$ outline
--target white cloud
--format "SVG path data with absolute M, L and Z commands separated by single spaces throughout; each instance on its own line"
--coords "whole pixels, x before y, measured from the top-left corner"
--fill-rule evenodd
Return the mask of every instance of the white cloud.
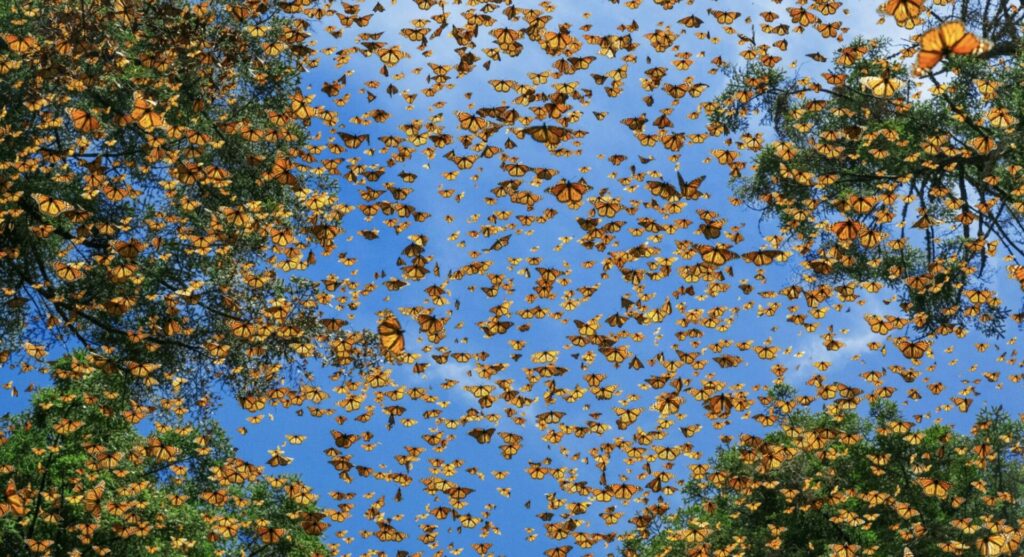
M 795 349 L 797 353 L 803 353 L 800 363 L 791 373 L 790 379 L 803 380 L 815 373 L 814 363 L 824 361 L 830 364 L 829 371 L 834 374 L 843 371 L 847 363 L 870 352 L 868 345 L 873 341 L 882 340 L 882 336 L 872 331 L 869 324 L 863 319 L 863 315 L 884 313 L 886 310 L 876 293 L 867 298 L 867 303 L 860 307 L 860 311 L 843 314 L 843 317 L 822 325 L 833 324 L 836 340 L 845 344 L 837 350 L 828 350 L 825 346 L 820 334 L 808 335 Z M 842 328 L 849 331 L 845 334 L 841 333 Z

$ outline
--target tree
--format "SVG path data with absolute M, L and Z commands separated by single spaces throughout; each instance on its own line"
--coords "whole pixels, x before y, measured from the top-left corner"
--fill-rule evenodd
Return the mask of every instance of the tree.
M 918 557 L 928 557 L 981 550 L 982 555 L 1014 554 L 1024 536 L 1024 460 L 1024 426 L 998 407 L 982 411 L 969 436 L 939 424 L 921 428 L 902 419 L 894 402 L 884 400 L 873 404 L 870 418 L 851 412 L 813 412 L 801 410 L 786 415 L 779 428 L 762 437 L 743 434 L 738 444 L 722 447 L 708 465 L 694 465 L 694 474 L 685 489 L 686 504 L 657 529 L 626 542 L 623 554 L 634 556 L 677 555 L 902 555 L 905 547 Z
M 139 379 L 138 387 L 168 386 L 174 375 L 188 374 L 196 398 L 209 394 L 211 382 L 226 383 L 241 395 L 256 393 L 279 380 L 291 364 L 322 353 L 325 343 L 342 335 L 340 321 L 321 318 L 319 308 L 330 299 L 315 281 L 282 274 L 314 261 L 313 247 L 329 248 L 338 232 L 339 208 L 327 191 L 328 181 L 306 165 L 313 160 L 308 126 L 314 118 L 331 116 L 311 106 L 299 88 L 301 73 L 313 63 L 306 22 L 299 16 L 312 2 L 145 0 L 89 1 L 69 0 L 0 1 L 0 92 L 0 306 L 0 361 L 23 345 L 28 355 L 41 359 L 49 343 L 86 348 Z
M 921 333 L 961 333 L 971 324 L 990 334 L 1001 334 L 1013 308 L 1004 305 L 990 286 L 995 255 L 1006 255 L 1009 275 L 1024 286 L 1024 183 L 1019 120 L 1024 116 L 1024 100 L 1017 87 L 1022 78 L 1020 25 L 1024 15 L 1007 0 L 955 2 L 925 11 L 918 0 L 885 2 L 886 17 L 921 32 L 909 48 L 883 38 L 853 40 L 836 52 L 822 79 L 796 75 L 759 63 L 733 68 L 730 87 L 709 106 L 711 129 L 719 133 L 744 132 L 741 144 L 756 151 L 754 171 L 745 176 L 734 166 L 739 195 L 779 221 L 815 278 L 835 285 L 860 284 L 875 292 L 884 285 L 895 288 L 906 316 Z M 760 112 L 777 136 L 766 144 L 748 129 L 754 112 Z M 917 56 L 911 70 L 903 60 Z M 893 316 L 901 329 L 903 316 Z
M 96 554 L 129 555 L 164 554 L 212 555 L 308 556 L 329 554 L 319 537 L 326 527 L 310 489 L 294 477 L 264 476 L 262 468 L 237 458 L 224 432 L 215 424 L 190 425 L 152 420 L 151 409 L 124 396 L 125 378 L 115 370 L 98 368 L 92 359 L 80 353 L 53 365 L 54 385 L 34 392 L 31 410 L 2 419 L 0 426 L 0 551 L 5 555 L 79 555 Z M 153 430 L 144 436 L 137 431 L 136 423 L 149 420 Z

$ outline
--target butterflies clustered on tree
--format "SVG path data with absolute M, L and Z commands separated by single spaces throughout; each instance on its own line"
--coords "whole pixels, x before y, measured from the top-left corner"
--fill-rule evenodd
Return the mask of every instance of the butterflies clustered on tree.
M 695 465 L 687 490 L 691 502 L 669 518 L 656 534 L 640 535 L 625 543 L 625 555 L 712 554 L 717 551 L 744 552 L 799 550 L 846 556 L 881 554 L 905 556 L 955 554 L 1010 555 L 1018 551 L 1024 534 L 1017 523 L 1021 509 L 1015 502 L 1019 486 L 1008 482 L 992 466 L 1021 434 L 1020 425 L 1000 409 L 983 412 L 968 435 L 937 424 L 922 429 L 902 421 L 894 403 L 880 403 L 872 406 L 870 419 L 850 413 L 815 413 L 803 411 L 788 415 L 780 427 L 763 437 L 744 434 L 738 442 L 720 450 L 710 464 Z M 1016 477 L 1023 471 L 1014 459 L 1006 477 Z
M 94 365 L 132 379 L 123 392 L 129 415 L 193 416 L 212 406 L 215 387 L 226 383 L 255 430 L 286 408 L 331 430 L 323 462 L 339 487 L 320 495 L 325 508 L 278 520 L 251 520 L 248 541 L 276 551 L 303 532 L 324 533 L 323 517 L 352 551 L 422 547 L 424 552 L 491 552 L 512 506 L 527 522 L 525 539 L 552 556 L 588 551 L 656 531 L 680 496 L 705 474 L 716 489 L 755 490 L 751 475 L 707 474 L 703 444 L 716 435 L 729 445 L 743 428 L 789 426 L 788 416 L 820 403 L 835 416 L 899 397 L 966 413 L 981 388 L 1001 388 L 1022 376 L 970 369 L 957 390 L 934 378 L 946 333 L 966 334 L 970 325 L 998 328 L 1006 308 L 980 280 L 993 265 L 1008 199 L 960 193 L 958 171 L 978 191 L 1012 185 L 1015 164 L 976 168 L 984 157 L 1004 157 L 1016 125 L 1015 107 L 1001 103 L 1003 38 L 980 36 L 989 15 L 943 2 L 885 1 L 880 11 L 905 28 L 925 30 L 901 51 L 882 40 L 848 40 L 848 6 L 833 0 L 781 1 L 758 7 L 694 6 L 671 0 L 611 2 L 599 18 L 547 2 L 334 3 L 265 1 L 106 3 L 57 2 L 11 15 L 2 61 L 5 87 L 26 93 L 3 122 L 42 121 L 5 130 L 4 227 L 4 303 L 29 322 L 10 351 L 36 367 L 65 337 L 90 349 Z M 738 460 L 767 475 L 795 461 L 833 463 L 858 441 L 839 424 L 787 430 L 768 441 L 744 430 Z M 843 509 L 819 518 L 841 530 L 809 550 L 849 556 L 878 550 L 862 531 L 873 511 Z M 200 501 L 230 507 L 225 485 L 262 485 L 252 465 L 224 459 Z M 181 435 L 139 439 L 137 458 L 169 469 L 197 448 Z M 825 72 L 788 78 L 789 39 L 806 32 L 836 53 L 809 55 Z M 1014 535 L 989 519 L 986 534 L 939 537 L 944 550 L 1009 548 Z M 288 446 L 315 438 L 315 427 L 268 447 L 270 470 L 306 466 Z M 953 480 L 921 470 L 908 481 L 933 502 L 958 491 Z M 850 359 L 850 329 L 833 321 L 846 309 L 863 312 L 870 340 Z M 782 225 L 764 232 L 736 211 L 744 200 L 765 203 Z M 805 486 L 771 480 L 755 488 L 776 503 Z M 921 116 L 920 90 L 928 86 L 952 106 Z M 838 380 L 817 347 L 863 372 Z M 922 442 L 902 419 L 883 424 L 912 447 Z M 315 498 L 305 486 L 284 481 L 286 497 L 306 506 Z M 800 394 L 770 397 L 774 384 L 800 374 Z M 700 545 L 712 532 L 695 524 L 673 534 Z M 86 512 L 92 516 L 118 484 L 106 478 Z M 89 425 L 69 414 L 56 435 L 77 435 Z M 16 481 L 4 503 L 20 512 L 26 497 Z M 776 129 L 742 128 L 761 109 Z M 885 548 L 923 553 L 912 538 Z M 762 542 L 784 543 L 778 524 Z M 320 383 L 316 362 L 328 366 L 329 385 Z M 999 362 L 1015 367 L 1018 356 L 1008 348 Z M 884 312 L 861 307 L 883 296 Z M 33 531 L 33 551 L 51 549 Z M 800 264 L 794 284 L 778 278 Z M 747 498 L 741 508 L 757 513 L 758 501 Z M 902 537 L 924 536 L 910 522 Z
M 757 173 L 742 179 L 745 198 L 765 203 L 768 210 L 802 239 L 798 249 L 807 257 L 810 269 L 828 280 L 857 276 L 904 287 L 898 301 L 922 333 L 961 333 L 969 321 L 992 333 L 1000 330 L 1011 310 L 992 297 L 980 304 L 965 299 L 964 292 L 980 290 L 1000 245 L 1013 263 L 1016 246 L 1016 232 L 985 232 L 1009 225 L 989 210 L 1000 203 L 1013 203 L 1009 197 L 989 197 L 974 206 L 968 199 L 970 192 L 1013 183 L 1016 164 L 997 146 L 1013 136 L 1016 120 L 1013 110 L 997 99 L 992 90 L 1004 70 L 999 62 L 989 62 L 995 43 L 970 31 L 969 22 L 986 28 L 1001 17 L 995 10 L 972 11 L 971 2 L 958 3 L 950 10 L 964 21 L 940 15 L 944 2 L 929 9 L 925 2 L 896 0 L 882 4 L 879 13 L 912 30 L 934 21 L 934 25 L 914 37 L 915 45 L 899 51 L 890 43 L 875 39 L 857 42 L 840 50 L 823 83 L 783 83 L 782 73 L 752 67 L 732 78 L 738 89 L 741 77 L 762 74 L 773 89 L 753 90 L 747 99 L 731 106 L 735 94 L 715 100 L 725 109 L 714 118 L 729 128 L 744 105 L 766 103 L 779 138 L 759 151 Z M 923 88 L 945 99 L 945 108 L 934 114 L 919 110 Z M 834 218 L 827 234 L 812 230 L 814 221 Z M 936 75 L 950 74 L 955 83 L 939 84 Z M 814 94 L 813 98 L 789 106 L 788 100 Z M 903 59 L 912 57 L 916 60 L 908 69 Z M 988 162 L 977 168 L 975 162 L 983 158 Z M 911 240 L 903 230 L 915 230 Z M 982 102 L 972 106 L 970 95 Z M 914 76 L 921 80 L 911 88 Z
M 323 351 L 331 332 L 321 325 L 316 283 L 283 274 L 311 264 L 315 249 L 329 249 L 339 231 L 328 215 L 346 209 L 334 203 L 324 181 L 306 169 L 312 153 L 304 123 L 323 115 L 294 89 L 311 52 L 305 45 L 307 27 L 274 2 L 197 3 L 118 0 L 114 3 L 45 1 L 19 4 L 4 12 L 0 76 L 6 97 L 17 100 L 2 110 L 3 185 L 0 194 L 2 301 L 5 305 L 3 359 L 8 360 L 21 340 L 75 343 L 108 356 L 123 369 L 133 361 L 152 371 L 136 376 L 150 388 L 164 385 L 168 369 L 185 366 L 195 373 L 222 373 L 237 390 L 276 379 L 270 370 Z M 249 376 L 228 371 L 243 367 L 264 370 Z
M 5 555 L 105 555 L 243 551 L 283 555 L 292 552 L 326 555 L 331 551 L 319 538 L 327 526 L 311 492 L 297 477 L 264 475 L 259 467 L 237 457 L 224 432 L 216 424 L 154 421 L 154 431 L 144 436 L 134 426 L 156 409 L 134 407 L 132 401 L 119 395 L 125 381 L 116 371 L 102 367 L 81 352 L 54 363 L 55 385 L 35 391 L 29 411 L 5 417 L 0 438 L 0 484 L 5 486 L 0 499 L 0 547 Z

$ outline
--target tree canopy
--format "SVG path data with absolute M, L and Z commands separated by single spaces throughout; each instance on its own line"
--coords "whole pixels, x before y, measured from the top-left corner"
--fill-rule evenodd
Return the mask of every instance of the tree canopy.
M 0 161 L 0 364 L 13 356 L 24 372 L 37 366 L 53 384 L 33 394 L 30 410 L 4 419 L 0 450 L 0 552 L 6 555 L 313 555 L 330 553 L 319 539 L 327 526 L 310 489 L 295 476 L 265 476 L 263 468 L 238 458 L 227 434 L 211 418 L 218 394 L 225 391 L 255 409 L 272 396 L 303 400 L 323 393 L 309 387 L 305 362 L 321 357 L 347 365 L 342 322 L 324 317 L 322 287 L 315 281 L 284 272 L 304 268 L 334 241 L 329 182 L 311 167 L 311 123 L 320 115 L 301 92 L 301 78 L 312 65 L 308 23 L 294 15 L 303 3 L 154 1 L 120 0 L 112 2 L 48 1 L 0 2 Z M 332 353 L 327 347 L 331 339 L 343 348 Z M 281 453 L 269 465 L 287 464 Z
M 316 506 L 317 497 L 296 477 L 264 474 L 264 468 L 238 458 L 225 433 L 215 422 L 166 421 L 155 409 L 125 396 L 127 378 L 114 369 L 99 366 L 88 356 L 77 354 L 57 362 L 51 371 L 55 384 L 34 392 L 30 410 L 0 420 L 0 552 L 10 556 L 47 554 L 56 555 L 249 555 L 302 557 L 329 554 L 319 537 L 327 527 L 325 516 Z M 146 424 L 147 434 L 140 432 L 137 424 Z
M 921 2 L 903 1 L 885 3 L 900 25 L 925 29 L 916 47 L 906 48 L 884 37 L 859 38 L 837 50 L 822 80 L 754 62 L 732 67 L 732 83 L 717 99 L 710 120 L 724 132 L 742 131 L 756 122 L 752 112 L 759 111 L 777 136 L 758 150 L 753 173 L 736 177 L 741 197 L 757 204 L 794 238 L 812 274 L 836 284 L 851 281 L 875 282 L 899 289 L 902 312 L 922 333 L 962 333 L 970 323 L 993 335 L 1003 333 L 1007 316 L 1024 311 L 1009 299 L 1005 305 L 991 286 L 995 273 L 1008 273 L 1011 280 L 1024 280 L 1021 171 L 1019 123 L 1024 111 L 1016 86 L 1021 81 L 1020 11 L 1007 2 L 958 2 L 948 11 L 923 11 Z M 908 80 L 917 76 L 922 86 L 913 88 Z
M 283 275 L 279 271 L 306 267 L 317 250 L 331 245 L 338 228 L 331 224 L 329 184 L 302 161 L 311 157 L 309 123 L 319 116 L 300 90 L 300 78 L 312 63 L 307 23 L 289 14 L 302 4 L 119 0 L 114 2 L 42 1 L 0 3 L 4 45 L 0 51 L 0 87 L 4 92 L 0 139 L 0 274 L 4 359 L 12 353 L 40 357 L 55 340 L 101 353 L 151 387 L 167 384 L 172 375 L 188 375 L 199 397 L 210 393 L 211 384 L 224 383 L 248 395 L 262 390 L 302 356 L 314 356 L 337 327 L 323 324 L 316 282 Z
M 649 531 L 626 543 L 623 556 L 706 555 L 910 555 L 928 557 L 955 554 L 990 555 L 1014 554 L 1021 544 L 1024 527 L 1024 427 L 1000 407 L 982 410 L 969 435 L 961 434 L 944 425 L 921 426 L 905 420 L 892 402 L 880 402 L 873 407 L 869 418 L 854 413 L 797 411 L 786 416 L 777 428 L 763 436 L 742 435 L 737 443 L 720 448 L 708 464 L 696 465 L 683 494 L 688 503 Z

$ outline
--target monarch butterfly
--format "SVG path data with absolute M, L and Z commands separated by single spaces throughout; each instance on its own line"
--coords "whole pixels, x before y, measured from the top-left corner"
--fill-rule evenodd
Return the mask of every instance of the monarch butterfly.
M 667 201 L 671 202 L 678 201 L 681 197 L 679 192 L 672 185 L 665 182 L 657 181 L 650 181 L 646 184 L 649 191 L 655 195 Z
M 117 466 L 121 459 L 121 453 L 112 452 L 104 450 L 93 456 L 95 467 L 101 469 L 112 469 Z
M 702 234 L 707 239 L 716 239 L 720 237 L 724 223 L 722 220 L 712 220 L 714 221 L 705 222 L 698 226 L 698 232 Z
M 917 510 L 907 503 L 897 501 L 894 505 L 894 509 L 896 510 L 897 514 L 900 518 L 907 519 L 915 517 L 920 515 L 920 511 Z
M 10 33 L 2 35 L 4 40 L 12 51 L 21 54 L 27 53 L 35 49 L 38 45 L 38 41 L 32 36 L 19 37 Z
M 632 354 L 627 346 L 608 346 L 600 348 L 600 351 L 608 361 L 616 365 L 617 365 L 625 361 Z
M 558 201 L 566 204 L 571 208 L 576 209 L 580 207 L 584 196 L 591 188 L 583 179 L 577 181 L 571 182 L 563 180 L 551 187 L 549 191 L 553 194 Z
M 55 432 L 61 435 L 68 435 L 80 429 L 84 424 L 84 422 L 80 420 L 75 420 L 73 421 L 66 418 L 61 418 L 58 422 L 54 424 L 53 428 Z
M 421 331 L 427 334 L 428 338 L 431 342 L 440 342 L 446 335 L 445 326 L 448 320 L 447 318 L 438 318 L 428 313 L 422 313 L 417 318 Z
M 594 200 L 593 204 L 599 216 L 610 218 L 614 217 L 622 208 L 621 201 L 617 198 L 613 198 L 606 195 Z
M 905 82 L 899 79 L 884 74 L 880 76 L 864 76 L 859 79 L 860 86 L 875 96 L 886 98 L 894 96 L 896 92 L 905 86 Z
M 562 30 L 558 32 L 549 31 L 545 33 L 541 43 L 542 48 L 549 54 L 553 55 L 565 52 L 570 55 L 574 50 L 578 48 L 578 43 L 574 44 L 575 39 L 567 31 Z
M 453 486 L 446 489 L 441 490 L 451 498 L 455 500 L 459 500 L 464 499 L 470 495 L 475 489 L 459 486 Z
M 533 140 L 550 145 L 557 145 L 566 139 L 570 131 L 566 128 L 543 124 L 539 126 L 531 126 L 523 129 L 523 133 L 530 136 Z
M 137 92 L 133 94 L 133 107 L 129 117 L 130 121 L 137 123 L 142 129 L 147 131 L 163 125 L 163 117 L 154 109 L 155 103 L 146 99 Z
M 638 486 L 630 484 L 621 483 L 610 485 L 608 491 L 614 497 L 625 500 L 629 499 L 639 490 Z
M 1004 108 L 992 108 L 986 115 L 986 119 L 988 119 L 989 123 L 996 127 L 1005 128 L 1013 126 L 1017 121 L 1015 117 L 1009 113 L 1009 111 Z
M 580 70 L 588 69 L 595 59 L 597 58 L 593 56 L 586 56 L 582 57 L 571 57 L 567 58 L 567 62 L 571 64 L 572 70 L 564 73 L 573 73 Z
M 22 344 L 27 354 L 31 357 L 40 360 L 46 356 L 48 352 L 45 346 L 41 345 L 35 345 L 27 341 Z
M 468 434 L 476 440 L 480 444 L 485 444 L 489 443 L 495 431 L 495 428 L 476 428 L 469 431 Z
M 100 517 L 102 509 L 100 503 L 105 491 L 105 481 L 100 481 L 97 485 L 85 493 L 83 503 L 85 508 L 93 517 L 98 518 Z
M 741 357 L 734 355 L 724 355 L 713 358 L 713 359 L 720 367 L 725 368 L 729 368 L 738 366 L 743 361 Z
M 902 354 L 909 359 L 919 359 L 925 355 L 930 346 L 930 342 L 923 340 L 911 342 L 905 337 L 901 337 L 896 340 L 897 347 L 901 352 Z
M 72 107 L 67 109 L 67 113 L 71 118 L 73 126 L 79 131 L 86 133 L 91 133 L 97 131 L 100 127 L 100 121 L 85 110 Z
M 488 82 L 496 92 L 507 92 L 511 90 L 514 86 L 515 82 L 511 80 L 491 80 Z
M 721 244 L 715 246 L 703 245 L 699 246 L 698 249 L 704 262 L 710 265 L 717 266 L 723 265 L 738 255 Z
M 395 316 L 389 312 L 385 312 L 383 318 L 378 325 L 378 333 L 381 345 L 385 353 L 385 358 L 390 359 L 405 354 L 405 346 L 404 331 Z
M 974 79 L 973 81 L 985 100 L 992 100 L 997 92 L 1000 84 L 992 80 Z
M 987 557 L 1000 555 L 1007 552 L 1007 538 L 1001 534 L 996 534 L 980 539 L 976 542 L 982 556 Z
M 832 544 L 830 547 L 830 555 L 834 557 L 852 557 L 856 555 L 860 552 L 861 546 L 854 544 Z
M 49 196 L 41 193 L 34 193 L 30 195 L 37 204 L 40 211 L 45 215 L 51 217 L 56 217 L 74 209 L 71 203 L 58 199 Z
M 951 20 L 934 29 L 927 31 L 920 39 L 921 50 L 919 51 L 917 65 L 915 71 L 916 75 L 922 75 L 935 66 L 949 54 L 968 55 L 976 55 L 986 52 L 991 49 L 993 45 L 991 41 L 976 36 L 966 31 L 963 22 L 956 20 Z
M 264 543 L 271 544 L 275 544 L 280 542 L 284 537 L 287 531 L 283 528 L 271 528 L 263 526 L 257 528 L 256 533 Z
M 715 17 L 718 23 L 723 24 L 729 24 L 733 22 L 740 14 L 740 12 L 732 11 L 724 11 L 718 10 L 708 9 L 708 13 Z
M 973 399 L 964 397 L 953 397 L 951 400 L 957 407 L 961 412 L 967 412 L 973 403 Z
M 50 548 L 55 542 L 49 539 L 43 540 L 37 540 L 30 538 L 26 538 L 25 541 L 26 545 L 32 553 L 44 553 L 49 554 Z
M 743 254 L 743 259 L 757 266 L 764 266 L 770 264 L 771 262 L 784 255 L 784 253 L 780 250 L 759 250 L 748 252 Z
M 616 425 L 621 430 L 625 429 L 639 418 L 643 411 L 643 409 L 638 407 L 636 408 L 628 408 L 616 407 L 614 410 L 617 415 Z
M 829 23 L 820 22 L 815 25 L 816 30 L 818 30 L 822 37 L 827 38 L 837 37 L 842 29 L 842 22 L 837 21 Z
M 190 497 L 185 494 L 168 494 L 169 503 L 173 506 L 180 506 L 187 502 Z
M 887 0 L 878 10 L 880 14 L 885 14 L 893 16 L 899 26 L 910 29 L 919 23 L 918 17 L 921 13 L 923 9 L 923 0 Z
M 451 162 L 455 164 L 458 169 L 463 170 L 467 170 L 473 167 L 478 157 L 474 155 L 462 156 L 458 156 L 454 154 L 454 151 L 450 151 L 446 156 Z
M 691 28 L 698 28 L 703 24 L 703 20 L 696 16 L 691 14 L 679 20 L 679 22 L 686 27 Z
M 171 446 L 163 443 L 163 441 L 157 438 L 151 438 L 147 447 L 147 454 L 151 457 L 159 461 L 169 461 L 175 458 L 179 450 L 177 447 Z
M 679 193 L 684 199 L 698 199 L 701 194 L 699 190 L 700 186 L 706 178 L 705 174 L 687 182 L 684 179 L 681 174 L 677 171 L 677 178 Z
M 342 132 L 338 134 L 345 146 L 351 149 L 354 149 L 360 147 L 364 143 L 369 140 L 369 134 L 351 134 Z
M 394 46 L 388 49 L 382 48 L 377 50 L 376 54 L 385 65 L 390 66 L 396 65 L 406 55 L 399 46 Z
M 256 332 L 256 327 L 251 324 L 238 321 L 232 321 L 228 323 L 233 335 L 242 339 L 250 339 Z
M 792 23 L 794 23 L 802 26 L 806 26 L 819 21 L 818 17 L 809 11 L 803 8 L 788 8 Z
M 713 156 L 717 159 L 720 164 L 728 164 L 733 162 L 737 159 L 739 155 L 738 151 L 719 149 L 713 149 L 711 152 Z
M 733 402 L 731 398 L 724 394 L 720 394 L 709 398 L 703 404 L 709 418 L 724 418 L 730 416 L 733 406 Z
M 291 463 L 293 459 L 285 456 L 281 451 L 276 449 L 272 451 L 271 458 L 267 462 L 268 466 L 276 467 L 285 466 Z
M 941 498 L 945 498 L 951 485 L 949 481 L 937 480 L 930 478 L 918 478 L 917 483 L 922 489 L 925 495 Z
M 832 231 L 841 242 L 850 242 L 856 239 L 863 234 L 865 230 L 864 225 L 857 221 L 853 220 L 844 220 L 846 221 L 835 222 L 831 228 Z

